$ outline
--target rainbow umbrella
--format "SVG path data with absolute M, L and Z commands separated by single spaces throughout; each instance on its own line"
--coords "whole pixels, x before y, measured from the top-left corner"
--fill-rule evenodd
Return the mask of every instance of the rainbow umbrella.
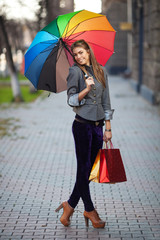
M 73 58 L 70 50 L 72 43 L 78 40 L 83 39 L 89 43 L 93 50 L 97 60 L 100 64 L 104 66 L 114 51 L 114 47 L 115 31 L 108 21 L 106 16 L 85 10 L 74 12 L 67 14 L 58 16 L 57 18 L 45 27 L 39 32 L 38 32 L 28 50 L 25 55 L 25 75 L 32 83 L 36 89 L 45 90 L 53 92 L 59 92 L 63 91 L 67 89 L 66 77 L 67 77 L 69 71 L 69 67 L 73 64 Z

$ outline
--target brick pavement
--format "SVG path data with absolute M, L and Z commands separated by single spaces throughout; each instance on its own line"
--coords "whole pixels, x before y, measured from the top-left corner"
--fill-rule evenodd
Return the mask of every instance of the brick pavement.
M 58 94 L 52 94 L 49 98 L 45 96 L 39 98 L 36 102 L 29 104 L 22 104 L 21 108 L 14 105 L 9 108 L 1 107 L 0 112 L 0 118 L 8 121 L 7 135 L 0 140 L 0 180 L 1 184 L 0 193 L 0 239 L 32 239 L 36 240 L 43 239 L 73 239 L 77 240 L 86 239 L 95 239 L 99 240 L 108 239 L 125 240 L 134 239 L 145 240 L 160 239 L 160 198 L 159 194 L 160 166 L 160 118 L 157 108 L 150 105 L 132 90 L 128 82 L 120 77 L 109 77 L 112 106 L 115 109 L 114 120 L 112 121 L 113 141 L 114 146 L 120 148 L 126 170 L 128 182 L 110 185 L 91 183 L 91 192 L 93 200 L 101 216 L 107 223 L 105 229 L 94 229 L 91 225 L 86 229 L 82 213 L 84 205 L 80 202 L 77 209 L 72 218 L 72 222 L 70 227 L 66 228 L 61 225 L 59 221 L 61 213 L 55 213 L 54 211 L 58 204 L 67 199 L 72 190 L 75 179 L 75 172 L 76 166 L 73 137 L 72 138 L 71 127 L 74 114 L 71 108 L 66 105 L 66 92 Z

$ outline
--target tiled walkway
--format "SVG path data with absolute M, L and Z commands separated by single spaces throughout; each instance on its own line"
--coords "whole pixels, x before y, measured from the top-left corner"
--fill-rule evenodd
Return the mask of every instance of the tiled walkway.
M 61 202 L 68 199 L 74 184 L 76 171 L 76 166 L 73 137 L 72 138 L 71 127 L 74 116 L 72 110 L 66 103 L 66 92 L 58 94 L 53 94 L 49 97 L 39 98 L 36 102 L 19 107 L 5 108 L 0 108 L 0 120 L 5 119 L 4 125 L 7 121 L 8 125 L 6 136 L 0 139 L 0 180 L 1 184 L 0 191 L 0 239 L 32 239 L 36 240 L 43 239 L 73 239 L 77 240 L 84 239 L 95 239 L 100 240 L 105 239 L 128 240 L 132 239 L 145 240 L 160 240 L 160 143 L 160 117 L 158 113 L 157 108 L 150 105 L 130 88 L 128 81 L 117 77 L 110 77 L 109 80 L 111 96 L 112 108 L 115 108 L 114 119 L 112 122 L 113 140 L 114 147 L 120 148 L 124 163 L 128 180 L 126 183 L 121 183 L 113 185 L 91 183 L 91 195 L 97 209 L 102 219 L 106 220 L 106 225 L 105 229 L 94 229 L 91 225 L 86 229 L 83 217 L 83 205 L 81 201 L 76 209 L 82 212 L 77 211 L 73 214 L 71 225 L 67 228 L 61 225 L 59 220 L 61 213 L 55 213 L 54 210 Z

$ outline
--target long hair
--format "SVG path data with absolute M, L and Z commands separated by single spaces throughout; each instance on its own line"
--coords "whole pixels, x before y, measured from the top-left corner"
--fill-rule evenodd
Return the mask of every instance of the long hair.
M 106 87 L 104 75 L 104 72 L 102 68 L 98 62 L 97 61 L 94 54 L 92 49 L 86 41 L 82 39 L 83 40 L 79 40 L 75 42 L 71 45 L 71 50 L 73 54 L 73 49 L 77 47 L 81 47 L 85 49 L 86 51 L 89 50 L 90 54 L 90 62 L 93 68 L 93 71 L 96 78 L 103 86 L 104 87 Z M 74 60 L 83 71 L 86 72 L 85 68 L 76 62 L 75 58 L 74 57 L 73 55 Z

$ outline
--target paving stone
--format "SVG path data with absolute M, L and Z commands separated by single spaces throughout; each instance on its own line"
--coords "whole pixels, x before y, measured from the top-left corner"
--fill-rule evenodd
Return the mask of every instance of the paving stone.
M 115 108 L 114 118 L 112 122 L 113 142 L 115 148 L 120 148 L 121 153 L 127 176 L 127 182 L 113 185 L 90 183 L 91 195 L 96 208 L 102 219 L 106 220 L 106 225 L 105 229 L 94 229 L 91 222 L 89 228 L 86 228 L 83 216 L 84 207 L 81 200 L 77 208 L 82 212 L 75 211 L 70 227 L 66 228 L 62 226 L 59 219 L 63 211 L 55 214 L 55 210 L 62 201 L 67 200 L 73 188 L 76 175 L 76 165 L 74 143 L 71 129 L 74 116 L 73 112 L 66 102 L 66 91 L 59 94 L 53 94 L 48 98 L 47 96 L 41 97 L 35 102 L 17 107 L 12 106 L 4 109 L 0 107 L 0 118 L 6 119 L 12 118 L 13 126 L 21 125 L 16 130 L 16 136 L 13 131 L 10 136 L 6 136 L 0 139 L 0 230 L 0 239 L 9 239 L 13 240 L 18 239 L 53 239 L 57 240 L 72 239 L 76 240 L 83 239 L 92 239 L 101 240 L 105 239 L 128 240 L 132 239 L 147 240 L 160 240 L 160 192 L 159 188 L 160 176 L 159 172 L 160 166 L 160 115 L 156 106 L 152 106 L 131 89 L 129 82 L 120 77 L 109 76 L 109 80 L 112 108 Z

